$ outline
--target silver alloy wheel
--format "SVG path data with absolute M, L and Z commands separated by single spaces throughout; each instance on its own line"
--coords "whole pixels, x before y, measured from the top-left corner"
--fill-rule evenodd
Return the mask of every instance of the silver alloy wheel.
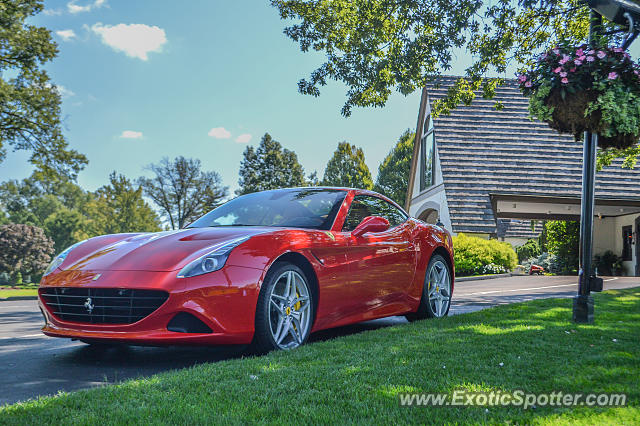
M 303 277 L 292 269 L 284 272 L 277 278 L 269 296 L 268 318 L 272 337 L 277 346 L 282 349 L 291 349 L 300 346 L 306 337 L 310 324 L 310 301 L 308 285 Z
M 438 260 L 433 263 L 427 275 L 428 279 L 427 284 L 429 303 L 434 316 L 441 317 L 446 314 L 449 306 L 451 295 L 451 282 L 447 266 L 442 261 Z

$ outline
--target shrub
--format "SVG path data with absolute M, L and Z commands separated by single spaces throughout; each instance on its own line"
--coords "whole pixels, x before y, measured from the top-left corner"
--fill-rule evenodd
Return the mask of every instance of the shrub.
M 23 275 L 37 274 L 43 272 L 49 263 L 54 252 L 54 244 L 52 240 L 46 236 L 43 230 L 39 227 L 21 224 L 10 224 L 0 226 L 0 269 L 8 272 L 14 275 L 17 282 L 20 273 L 20 282 Z
M 565 274 L 577 274 L 579 259 L 579 239 L 580 223 L 575 221 L 548 221 L 545 225 L 547 233 L 547 247 L 550 254 L 556 255 L 559 270 L 554 272 Z
M 507 272 L 516 267 L 517 263 L 517 255 L 510 244 L 496 240 L 488 240 L 476 237 L 471 237 L 461 233 L 453 237 L 456 274 L 459 276 L 479 274 Z
M 518 262 L 521 263 L 528 259 L 539 256 L 541 253 L 540 246 L 537 239 L 530 239 L 523 245 L 515 248 L 518 258 Z
M 615 253 L 609 250 L 601 254 L 594 256 L 594 262 L 595 266 L 598 270 L 598 275 L 604 275 L 609 276 L 616 275 L 620 272 L 621 266 L 621 260 Z
M 556 273 L 560 272 L 561 268 L 556 255 L 545 252 L 536 257 L 533 257 L 522 262 L 522 266 L 525 268 L 525 272 L 529 273 L 528 272 L 532 264 L 538 265 L 543 267 L 547 272 Z

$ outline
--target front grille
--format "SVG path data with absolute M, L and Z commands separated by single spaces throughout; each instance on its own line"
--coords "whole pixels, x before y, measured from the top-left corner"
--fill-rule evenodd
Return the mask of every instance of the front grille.
M 84 288 L 50 287 L 40 289 L 40 295 L 43 301 L 56 317 L 64 321 L 95 324 L 131 324 L 144 318 L 160 307 L 168 299 L 168 292 L 153 290 L 124 289 L 110 288 Z

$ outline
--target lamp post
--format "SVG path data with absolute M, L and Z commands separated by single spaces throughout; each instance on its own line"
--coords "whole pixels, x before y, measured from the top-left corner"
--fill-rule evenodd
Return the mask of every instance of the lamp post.
M 602 291 L 602 279 L 592 274 L 592 261 L 593 257 L 592 248 L 594 213 L 595 172 L 598 135 L 587 131 L 584 135 L 583 164 L 581 205 L 580 248 L 580 265 L 578 294 L 573 299 L 573 321 L 581 323 L 592 323 L 594 319 L 594 303 L 590 291 Z M 620 25 L 628 26 L 628 31 L 623 43 L 622 48 L 626 50 L 637 36 L 636 22 L 640 22 L 640 2 L 625 0 L 588 0 L 587 2 L 591 8 L 589 40 L 589 44 L 593 45 L 602 27 L 602 17 Z

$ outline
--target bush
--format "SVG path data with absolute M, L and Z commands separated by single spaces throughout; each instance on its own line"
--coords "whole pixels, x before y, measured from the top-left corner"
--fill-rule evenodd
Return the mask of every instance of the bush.
M 615 253 L 609 250 L 601 254 L 594 256 L 594 264 L 598 271 L 598 275 L 603 275 L 607 276 L 618 275 L 621 271 L 622 267 L 621 260 Z
M 517 263 L 517 255 L 510 244 L 496 240 L 488 240 L 476 237 L 471 237 L 461 233 L 453 238 L 456 275 L 461 276 L 468 275 L 505 272 L 509 271 L 516 267 Z
M 579 239 L 580 223 L 576 221 L 548 221 L 545 225 L 547 236 L 547 246 L 549 253 L 556 255 L 559 270 L 554 272 L 562 274 L 577 274 L 579 259 Z
M 9 274 L 5 271 L 4 271 L 0 273 L 0 285 L 7 285 L 11 283 L 11 278 Z
M 530 239 L 523 245 L 515 248 L 518 258 L 518 262 L 521 263 L 528 259 L 539 256 L 541 252 L 540 246 L 537 239 Z
M 54 252 L 54 242 L 50 238 L 46 236 L 43 230 L 39 227 L 22 224 L 9 224 L 0 226 L 0 270 L 6 271 L 14 276 L 17 284 L 21 284 L 24 275 L 38 274 L 44 271 L 49 263 Z M 20 278 L 18 283 L 18 273 Z
M 561 266 L 556 255 L 545 252 L 536 257 L 533 257 L 522 262 L 522 266 L 524 267 L 526 273 L 528 273 L 531 266 L 533 264 L 543 267 L 547 272 L 556 273 L 560 272 Z

